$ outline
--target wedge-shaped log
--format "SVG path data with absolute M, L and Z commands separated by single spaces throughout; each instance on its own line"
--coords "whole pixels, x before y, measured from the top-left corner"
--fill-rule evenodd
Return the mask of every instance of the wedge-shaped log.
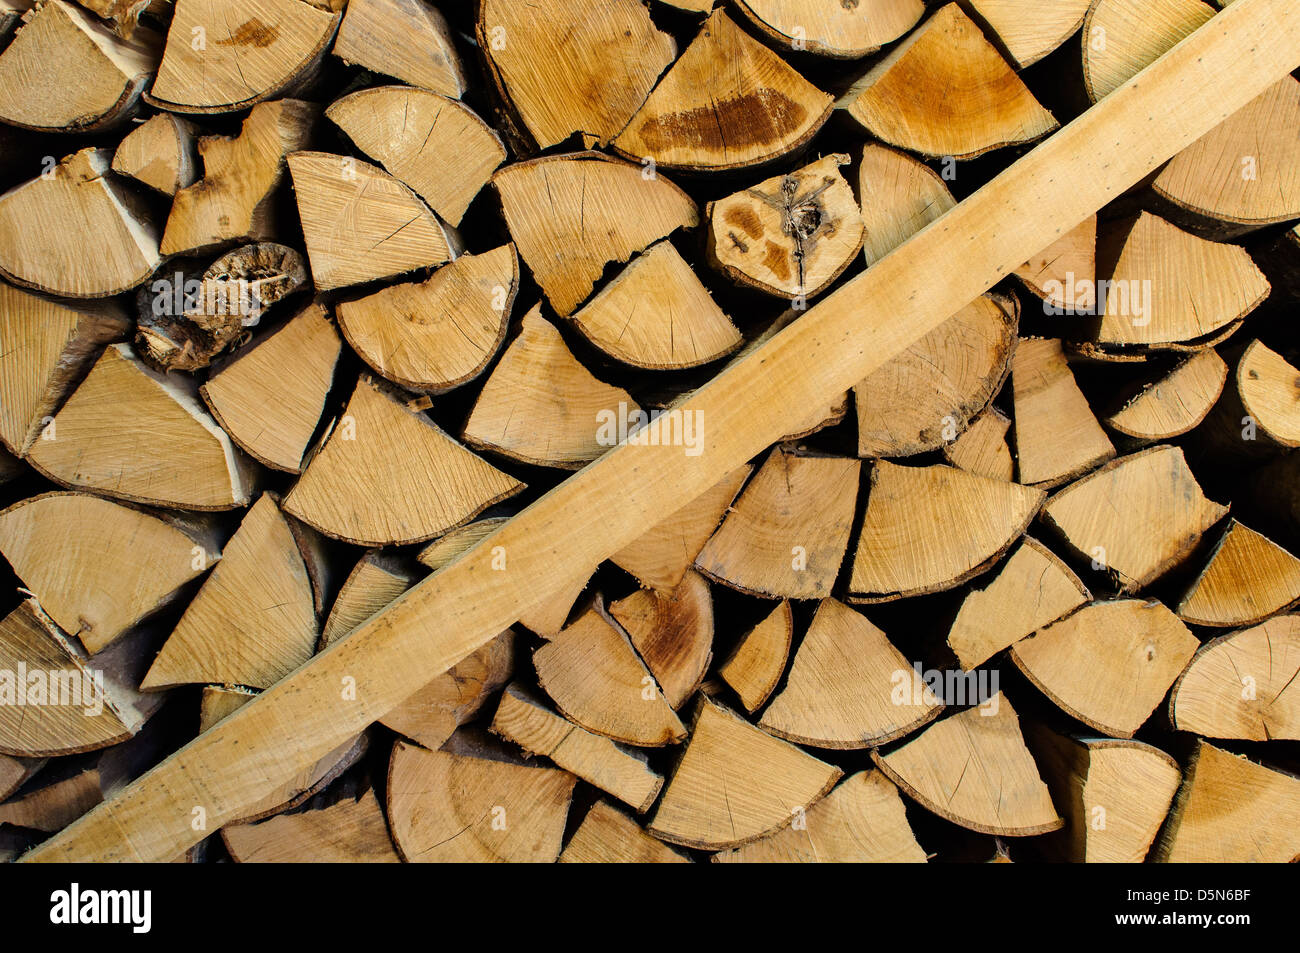
M 1136 592 L 1190 556 L 1203 533 L 1227 513 L 1227 508 L 1204 497 L 1179 447 L 1157 446 L 1116 460 L 1058 492 L 1043 506 L 1043 519 L 1079 555 L 1105 570 L 1123 593 Z
M 598 381 L 570 352 L 556 327 L 541 317 L 540 304 L 522 318 L 520 333 L 509 345 L 478 396 L 464 429 L 463 438 L 475 448 L 494 451 L 527 464 L 578 469 L 618 442 L 618 421 L 628 421 L 641 410 L 626 390 Z
M 491 725 L 493 732 L 523 748 L 529 754 L 547 757 L 558 766 L 622 801 L 639 812 L 644 812 L 654 803 L 663 785 L 663 777 L 648 767 L 643 756 L 627 750 L 608 738 L 588 732 L 552 712 L 531 692 L 519 685 L 510 685 L 503 693 Z
M 387 813 L 394 842 L 403 861 L 411 862 L 554 862 L 559 856 L 563 832 L 576 778 L 566 772 L 506 758 L 504 753 L 476 746 L 431 752 L 400 742 L 394 746 L 387 783 Z
M 525 486 L 487 463 L 451 438 L 422 413 L 412 410 L 367 377 L 360 380 L 344 412 L 283 502 L 285 510 L 327 535 L 353 543 L 373 546 L 424 541 L 466 522 L 490 506 L 521 491 Z
M 1288 863 L 1300 853 L 1300 779 L 1228 752 L 1199 740 L 1153 855 L 1157 861 L 1173 863 Z
M 648 826 L 650 834 L 672 843 L 711 851 L 737 847 L 785 828 L 827 794 L 842 775 L 842 771 L 751 725 L 704 696 L 698 704 L 688 744 Z
M 625 634 L 613 625 L 597 606 L 587 610 L 535 652 L 533 658 L 540 685 L 566 717 L 587 730 L 627 744 L 652 747 L 677 743 L 685 737 L 686 730 Z
M 141 687 L 152 689 L 190 683 L 215 683 L 267 688 L 312 656 L 319 636 L 311 582 L 306 562 L 291 529 L 272 495 L 264 493 L 248 512 L 224 550 L 223 557 L 187 609 L 152 666 Z
M 375 166 L 352 158 L 320 152 L 294 152 L 288 158 L 315 286 L 322 291 L 400 275 L 422 268 L 439 265 L 456 257 L 455 241 L 432 212 L 410 188 Z
M 1165 752 L 1138 741 L 1060 734 L 1037 722 L 1026 724 L 1026 740 L 1067 823 L 1065 828 L 1044 841 L 1045 854 L 1049 859 L 1080 863 L 1141 863 L 1146 857 L 1183 777 L 1176 761 Z
M 834 102 L 761 43 L 748 35 L 721 9 L 709 17 L 687 49 L 662 78 L 636 114 L 611 143 L 616 152 L 637 160 L 651 160 L 658 166 L 704 171 L 743 168 L 778 159 L 807 143 L 830 115 Z
M 871 0 L 850 4 L 822 4 L 805 0 L 742 0 L 736 7 L 768 36 L 778 43 L 795 51 L 804 51 L 840 59 L 857 59 L 874 52 L 903 35 L 919 21 L 925 9 L 923 0 Z
M 138 286 L 163 262 L 159 247 L 159 229 L 137 197 L 109 174 L 112 155 L 108 149 L 87 148 L 62 159 L 51 176 L 41 175 L 0 195 L 0 275 L 18 284 L 57 295 L 82 298 L 110 297 Z
M 442 95 L 458 99 L 468 87 L 466 75 L 455 49 L 452 32 L 441 12 L 426 0 L 357 0 L 348 3 L 333 49 L 333 54 L 344 61 Z
M 1047 495 L 1043 490 L 1025 487 L 943 465 L 910 468 L 879 460 L 873 467 L 865 515 L 857 542 L 849 588 L 851 602 L 879 602 L 952 588 L 979 573 L 1001 555 L 1025 531 Z
M 252 492 L 255 468 L 235 447 L 202 406 L 192 378 L 160 375 L 141 363 L 127 344 L 114 344 L 108 347 L 44 432 L 51 437 L 34 442 L 27 458 L 35 468 L 61 484 L 131 501 L 199 510 L 225 510 L 246 505 Z
M 168 111 L 187 113 L 224 113 L 244 109 L 268 99 L 289 93 L 310 78 L 339 27 L 339 15 L 302 0 L 249 0 L 233 11 L 224 0 L 176 0 L 161 64 L 147 100 Z
M 858 491 L 860 464 L 857 460 L 803 453 L 779 445 L 770 454 L 696 559 L 696 567 L 708 577 L 743 592 L 767 598 L 823 598 L 830 595 L 847 549 Z
M 1113 458 L 1116 452 L 1079 387 L 1067 362 L 1059 339 L 1022 338 L 1017 345 L 1012 363 L 1013 409 L 1019 483 L 1049 487 L 1059 485 L 1095 468 Z
M 1068 566 L 1045 546 L 1027 535 L 1015 551 L 986 586 L 971 591 L 964 599 L 947 636 L 947 643 L 965 670 L 970 671 L 983 664 L 999 652 L 1087 603 L 1092 598 L 1089 590 Z
M 708 582 L 696 572 L 687 572 L 679 585 L 670 591 L 639 590 L 609 605 L 609 613 L 627 633 L 633 645 L 661 688 L 670 705 L 678 710 L 690 699 L 702 682 L 711 660 L 714 631 L 713 606 Z
M 84 493 L 51 492 L 23 500 L 0 512 L 0 550 L 28 589 L 58 626 L 78 638 L 88 653 L 96 653 L 126 633 L 131 627 L 173 601 L 184 586 L 220 559 L 220 550 L 210 532 Z
M 992 37 L 1018 71 L 1023 70 L 1058 48 L 1080 28 L 1093 0 L 968 0 L 968 6 L 974 14 L 991 32 Z
M 869 769 L 849 776 L 807 811 L 798 829 L 792 826 L 738 848 L 714 854 L 713 861 L 721 863 L 925 863 L 926 854 L 912 834 L 898 790 L 880 771 Z
M 795 743 L 829 749 L 861 749 L 884 744 L 917 730 L 941 714 L 942 704 L 906 659 L 876 626 L 855 610 L 834 599 L 822 600 L 792 663 L 784 688 L 769 704 L 758 724 L 761 728 Z
M 954 207 L 956 203 L 943 178 L 928 166 L 905 153 L 871 141 L 863 146 L 858 177 L 858 193 L 863 223 L 863 250 L 868 265 L 883 257 L 930 223 Z
M 94 303 L 72 305 L 43 298 L 0 283 L 0 441 L 18 456 L 25 454 L 52 420 L 61 403 L 71 393 L 107 344 L 124 337 L 130 325 L 127 315 L 115 305 Z
M 137 109 L 142 94 L 158 66 L 162 39 L 148 29 L 140 31 L 129 41 L 112 33 L 80 7 L 62 0 L 49 0 L 29 13 L 0 58 L 0 121 L 36 130 L 59 132 L 96 132 L 122 123 Z
M 743 342 L 740 332 L 714 301 L 692 269 L 668 241 L 653 245 L 624 269 L 572 316 L 572 321 L 593 344 L 612 357 L 632 366 L 660 370 L 690 368 L 720 359 L 740 347 Z
M 1031 836 L 1056 830 L 1065 823 L 1055 811 L 1048 791 L 1022 738 L 1019 719 L 1006 697 L 999 693 L 980 704 L 938 721 L 912 739 L 886 753 L 874 748 L 870 754 L 878 766 L 904 793 L 935 814 L 971 830 L 999 836 Z
M 793 618 L 790 602 L 784 599 L 776 608 L 744 636 L 733 652 L 719 668 L 718 674 L 736 692 L 747 711 L 753 713 L 768 700 L 783 675 L 790 653 L 793 631 Z
M 337 303 L 336 312 L 341 330 L 354 350 L 379 374 L 413 391 L 437 394 L 458 387 L 481 374 L 505 340 L 507 327 L 519 280 L 519 266 L 513 245 L 504 245 L 478 255 L 463 255 L 435 271 L 425 282 L 389 286 L 361 299 Z
M 1016 666 L 1046 695 L 1064 711 L 1105 735 L 1130 739 L 1154 711 L 1197 650 L 1198 642 L 1184 624 L 1165 606 L 1156 601 L 1118 600 L 1091 604 L 1010 647 L 1009 656 Z
M 239 352 L 232 361 L 218 368 L 200 388 L 200 394 L 222 428 L 238 446 L 263 465 L 293 473 L 301 472 L 303 457 L 318 426 L 342 350 L 342 342 L 323 305 L 314 303 L 271 333 L 257 339 L 251 347 Z
M 1118 433 L 1143 442 L 1164 441 L 1186 433 L 1199 425 L 1210 412 L 1221 395 L 1228 376 L 1228 367 L 1214 349 L 1206 349 L 1192 354 L 1159 379 L 1147 384 L 1105 420 L 1106 424 Z
M 180 117 L 167 113 L 158 113 L 138 126 L 123 138 L 115 151 L 111 169 L 119 174 L 128 176 L 167 196 L 174 196 L 176 192 L 193 184 L 199 176 L 194 124 Z
M 593 805 L 559 857 L 559 863 L 688 863 L 690 858 L 646 833 L 634 820 L 602 799 Z
M 384 816 L 373 790 L 368 789 L 356 800 L 346 797 L 329 807 L 278 816 L 256 824 L 227 825 L 222 831 L 222 838 L 233 859 L 240 863 L 398 863 L 399 859 L 390 838 Z
M 1238 627 L 1256 624 L 1300 599 L 1300 559 L 1255 530 L 1231 519 L 1201 570 L 1188 587 L 1176 607 L 1179 615 L 1187 623 L 1220 627 Z
M 979 29 L 954 1 L 941 8 L 858 80 L 837 104 L 873 136 L 889 144 L 930 157 L 971 158 L 1000 147 L 1031 142 L 1058 128 L 1058 122 L 1038 101 Z

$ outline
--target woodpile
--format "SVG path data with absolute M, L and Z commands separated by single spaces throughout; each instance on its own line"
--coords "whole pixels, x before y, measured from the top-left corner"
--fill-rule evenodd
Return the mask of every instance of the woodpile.
M 425 0 L 0 0 L 0 858 L 13 859 L 416 862 L 1291 861 L 1300 852 L 1300 137 L 1300 12 L 1290 0 L 857 0 L 482 0 L 474 5 Z

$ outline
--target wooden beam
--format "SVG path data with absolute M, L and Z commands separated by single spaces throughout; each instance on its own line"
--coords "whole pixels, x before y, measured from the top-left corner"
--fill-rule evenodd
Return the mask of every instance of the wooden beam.
M 602 561 L 784 434 L 801 425 L 808 409 L 843 392 L 1244 105 L 1300 63 L 1300 5 L 1293 0 L 1238 0 L 1197 32 L 979 191 L 814 308 L 762 347 L 747 353 L 677 408 L 703 428 L 698 454 L 679 446 L 625 443 L 596 460 L 339 642 L 27 856 L 42 861 L 170 860 L 263 796 L 289 776 L 374 721 L 577 575 Z M 668 431 L 669 417 L 648 427 L 650 442 Z M 493 570 L 493 554 L 505 551 L 506 569 Z

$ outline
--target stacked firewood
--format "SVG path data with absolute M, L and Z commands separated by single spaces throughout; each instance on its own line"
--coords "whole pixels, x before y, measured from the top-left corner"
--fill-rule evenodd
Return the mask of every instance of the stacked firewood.
M 18 858 L 330 647 L 656 417 L 687 457 L 700 451 L 711 422 L 678 409 L 683 399 L 921 230 L 1219 13 L 1201 0 L 733 0 L 484 0 L 471 4 L 399 0 L 0 0 L 0 555 L 0 858 Z M 835 400 L 798 407 L 804 422 L 602 564 L 570 566 L 517 622 L 372 725 L 221 825 L 180 859 L 255 861 L 1290 861 L 1300 849 L 1300 433 L 1300 79 L 1288 75 L 1095 217 L 1057 223 L 1055 243 Z

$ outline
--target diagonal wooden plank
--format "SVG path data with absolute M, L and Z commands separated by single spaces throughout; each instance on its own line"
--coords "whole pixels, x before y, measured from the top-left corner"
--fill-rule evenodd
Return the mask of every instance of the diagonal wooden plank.
M 580 571 L 591 568 L 802 421 L 807 409 L 841 393 L 1242 106 L 1300 63 L 1300 4 L 1293 0 L 1238 0 L 1197 32 L 953 210 L 814 308 L 764 346 L 737 361 L 678 408 L 702 424 L 702 451 L 693 457 L 680 446 L 622 444 L 557 487 L 457 561 L 431 577 L 323 653 L 27 856 L 34 861 L 169 860 L 268 793 L 294 770 L 313 762 L 504 628 Z M 647 430 L 652 442 L 667 429 L 663 417 Z M 504 552 L 506 569 L 492 569 L 493 552 Z

